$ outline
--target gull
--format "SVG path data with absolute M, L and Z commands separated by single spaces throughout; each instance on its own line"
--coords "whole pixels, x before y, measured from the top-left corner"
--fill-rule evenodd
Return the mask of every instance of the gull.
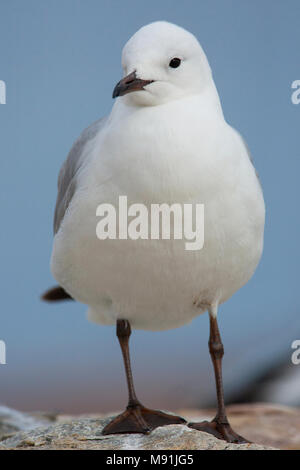
M 265 209 L 261 186 L 247 147 L 242 137 L 225 120 L 210 66 L 203 50 L 195 36 L 179 26 L 163 21 L 157 21 L 141 28 L 129 39 L 122 52 L 123 77 L 113 89 L 115 101 L 110 114 L 88 127 L 74 144 L 59 174 L 57 199 L 54 220 L 54 236 L 51 270 L 59 285 L 47 291 L 43 298 L 48 301 L 72 299 L 88 305 L 88 320 L 105 325 L 116 325 L 116 332 L 122 351 L 128 387 L 129 399 L 126 410 L 111 421 L 104 429 L 104 434 L 123 433 L 148 433 L 157 426 L 186 423 L 181 417 L 146 408 L 138 399 L 134 388 L 129 351 L 130 328 L 156 331 L 176 328 L 188 323 L 201 313 L 208 312 L 210 321 L 209 350 L 214 367 L 217 395 L 217 414 L 211 422 L 187 423 L 191 428 L 210 433 L 229 442 L 247 442 L 231 428 L 226 415 L 222 378 L 222 359 L 224 351 L 217 319 L 218 308 L 251 278 L 260 260 L 263 248 Z M 204 204 L 204 244 L 202 249 L 187 251 L 183 239 L 98 239 L 96 235 L 96 211 L 99 204 L 111 204 L 116 206 L 121 195 L 126 196 L 131 203 L 142 203 L 148 208 L 153 204 L 161 203 Z

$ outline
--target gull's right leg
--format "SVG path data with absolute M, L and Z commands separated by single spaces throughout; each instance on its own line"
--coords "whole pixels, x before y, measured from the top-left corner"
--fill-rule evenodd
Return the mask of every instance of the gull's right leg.
M 129 348 L 129 339 L 131 332 L 130 323 L 126 320 L 117 320 L 117 335 L 121 347 L 125 369 L 128 388 L 129 400 L 126 410 L 111 421 L 103 430 L 103 434 L 140 433 L 146 434 L 157 427 L 172 424 L 184 424 L 187 422 L 182 418 L 174 415 L 170 415 L 157 410 L 148 409 L 141 404 L 137 398 L 134 387 L 130 361 Z

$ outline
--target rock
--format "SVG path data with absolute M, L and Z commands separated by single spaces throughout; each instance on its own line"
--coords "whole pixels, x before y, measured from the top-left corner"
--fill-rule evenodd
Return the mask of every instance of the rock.
M 36 413 L 33 414 L 25 413 L 9 408 L 5 406 L 0 406 L 0 441 L 1 441 L 9 437 L 19 431 L 31 430 L 38 427 L 45 425 L 51 421 L 56 418 L 49 415 Z
M 262 445 L 289 450 L 300 450 L 300 409 L 279 405 L 263 403 L 254 403 L 250 404 L 232 405 L 227 407 L 227 412 L 229 420 L 234 430 L 252 442 Z M 189 410 L 178 411 L 187 419 L 194 421 L 206 419 L 211 419 L 213 415 L 212 410 Z
M 10 409 L 5 422 L 0 408 L 0 426 L 12 426 L 7 429 L 12 436 L 4 436 L 0 446 L 0 450 L 23 449 L 67 449 L 140 450 L 165 450 L 169 449 L 188 450 L 255 450 L 272 449 L 276 448 L 287 449 L 300 449 L 300 409 L 260 403 L 245 405 L 232 405 L 227 408 L 229 419 L 235 431 L 256 444 L 236 445 L 219 440 L 208 434 L 194 430 L 182 425 L 174 425 L 157 428 L 148 435 L 129 434 L 105 436 L 101 434 L 104 426 L 111 420 L 113 416 L 103 415 L 88 415 L 75 417 L 62 415 L 54 416 L 43 414 L 24 414 Z M 192 421 L 210 420 L 214 415 L 214 410 L 206 410 L 188 409 L 175 412 Z M 16 415 L 18 419 L 10 420 Z M 17 428 L 22 431 L 16 432 Z
M 234 445 L 215 438 L 209 434 L 193 430 L 183 425 L 173 425 L 157 428 L 148 435 L 129 434 L 104 436 L 102 434 L 103 427 L 110 421 L 111 417 L 106 418 L 85 418 L 73 419 L 68 422 L 58 422 L 49 426 L 42 427 L 25 432 L 18 432 L 13 436 L 3 441 L 0 446 L 0 450 L 23 449 L 43 449 L 47 450 L 60 449 L 125 450 L 226 450 L 264 450 L 270 448 L 254 444 Z
M 245 433 L 250 441 L 287 450 L 295 450 L 300 449 L 300 412 L 299 408 L 293 408 L 288 406 L 260 403 L 248 405 L 236 405 L 229 407 L 230 416 L 235 426 L 241 434 Z
M 54 449 L 119 450 L 215 450 L 259 450 L 270 449 L 266 447 L 253 444 L 239 445 L 229 444 L 224 441 L 219 440 L 208 434 L 193 430 L 184 425 L 173 425 L 157 428 L 148 435 L 127 434 L 119 435 L 103 436 L 101 433 L 104 426 L 110 420 L 104 419 L 83 418 L 78 420 L 74 420 L 70 423 L 58 424 L 47 427 L 39 428 L 29 432 L 20 432 L 2 442 L 0 449 L 43 449 L 47 450 Z

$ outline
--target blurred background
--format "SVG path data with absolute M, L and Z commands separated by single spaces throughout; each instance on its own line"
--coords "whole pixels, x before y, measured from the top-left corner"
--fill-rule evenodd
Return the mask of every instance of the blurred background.
M 291 363 L 291 343 L 300 337 L 299 298 L 299 184 L 300 162 L 299 137 L 300 107 L 291 103 L 291 83 L 299 78 L 299 0 L 187 0 L 152 0 L 148 2 L 111 0 L 0 0 L 0 79 L 7 83 L 7 104 L 0 106 L 1 286 L 0 338 L 7 343 L 7 365 L 0 365 L 0 403 L 23 410 L 51 410 L 76 413 L 109 411 L 124 408 L 127 394 L 121 356 L 114 328 L 90 324 L 85 317 L 85 306 L 73 302 L 50 305 L 40 302 L 40 294 L 55 283 L 49 271 L 49 262 L 52 245 L 52 221 L 58 171 L 72 144 L 84 127 L 110 111 L 112 90 L 121 76 L 120 60 L 122 47 L 133 33 L 143 25 L 161 19 L 179 24 L 195 34 L 206 52 L 211 65 L 227 121 L 239 130 L 249 144 L 263 186 L 267 210 L 264 255 L 253 279 L 220 309 L 219 321 L 225 347 L 224 374 L 227 401 L 263 400 L 300 405 L 300 367 Z M 148 406 L 171 409 L 215 405 L 215 393 L 213 373 L 208 351 L 208 318 L 206 313 L 181 329 L 157 333 L 137 331 L 132 335 L 131 348 L 136 387 L 141 400 Z

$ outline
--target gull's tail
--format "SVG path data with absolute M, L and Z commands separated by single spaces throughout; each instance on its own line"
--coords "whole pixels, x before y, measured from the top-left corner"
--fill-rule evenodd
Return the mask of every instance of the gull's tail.
M 59 286 L 56 286 L 46 291 L 41 297 L 42 300 L 49 302 L 57 302 L 67 300 L 74 300 L 63 288 Z

